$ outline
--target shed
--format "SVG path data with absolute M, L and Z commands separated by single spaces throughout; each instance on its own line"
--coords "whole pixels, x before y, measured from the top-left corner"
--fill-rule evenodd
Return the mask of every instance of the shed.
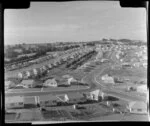
M 140 101 L 131 101 L 133 102 L 129 102 L 128 107 L 128 108 L 132 114 L 133 113 L 146 114 L 148 109 L 147 107 L 147 103 Z

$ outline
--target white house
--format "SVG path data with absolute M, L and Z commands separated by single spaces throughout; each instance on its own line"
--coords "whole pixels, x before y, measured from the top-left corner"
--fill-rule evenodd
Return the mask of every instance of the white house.
M 23 97 L 17 96 L 13 96 L 11 97 L 5 97 L 5 109 L 19 108 L 23 108 L 24 106 L 24 102 Z
M 98 88 L 97 90 L 90 92 L 90 96 L 92 100 L 94 100 L 98 101 L 98 98 L 100 90 Z
M 30 79 L 26 80 L 21 80 L 23 81 L 19 84 L 27 88 L 33 88 L 36 84 L 34 80 Z
M 57 83 L 55 79 L 56 78 L 50 79 L 49 79 L 44 82 L 43 86 L 44 86 L 57 87 Z
M 105 76 L 104 74 L 101 78 L 104 82 L 105 83 L 109 83 L 114 84 L 114 78 L 110 76 L 109 77 L 107 73 Z
M 99 100 L 99 96 L 101 96 L 102 100 L 104 98 L 104 94 L 100 89 L 96 89 L 96 90 L 83 94 L 86 98 L 86 99 L 98 101 Z
M 148 106 L 147 108 L 147 103 L 140 101 L 132 101 L 128 103 L 127 108 L 130 112 L 131 113 L 145 114 L 147 114 Z

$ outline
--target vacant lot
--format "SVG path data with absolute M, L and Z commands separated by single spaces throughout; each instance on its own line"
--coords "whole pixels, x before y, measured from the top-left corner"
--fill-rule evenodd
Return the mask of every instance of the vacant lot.
M 110 75 L 122 78 L 129 79 L 131 81 L 141 81 L 147 79 L 147 71 L 145 71 L 141 68 L 133 68 L 129 69 L 118 69 L 120 70 L 116 69 L 118 70 L 106 69 L 104 72 L 104 74 L 110 74 Z
M 40 121 L 42 118 L 41 114 L 39 110 L 34 110 L 30 109 L 32 110 L 28 110 L 20 113 L 20 117 L 16 120 L 19 121 Z

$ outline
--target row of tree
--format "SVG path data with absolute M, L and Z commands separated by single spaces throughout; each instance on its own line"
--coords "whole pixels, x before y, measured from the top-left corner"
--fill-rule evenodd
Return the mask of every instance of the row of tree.
M 90 52 L 87 56 L 86 54 L 85 56 L 80 59 L 82 60 L 78 60 L 80 61 L 76 63 L 72 68 L 73 69 L 75 69 L 80 66 L 85 62 L 91 58 L 95 53 L 96 55 L 96 51 L 94 51 Z
M 91 51 L 82 56 L 75 59 L 71 62 L 66 65 L 67 69 L 68 68 L 72 67 L 73 69 L 80 65 L 88 59 L 94 54 L 97 52 L 95 51 Z

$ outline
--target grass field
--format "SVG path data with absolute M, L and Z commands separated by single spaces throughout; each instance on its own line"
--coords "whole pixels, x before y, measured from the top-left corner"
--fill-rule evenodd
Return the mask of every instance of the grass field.
M 106 69 L 104 72 L 104 74 L 109 74 L 113 76 L 122 78 L 127 79 L 129 79 L 131 81 L 138 81 L 147 80 L 147 71 L 145 71 L 141 68 L 133 68 L 129 69 L 121 69 L 117 70 L 119 69 L 115 70 L 111 69 Z

